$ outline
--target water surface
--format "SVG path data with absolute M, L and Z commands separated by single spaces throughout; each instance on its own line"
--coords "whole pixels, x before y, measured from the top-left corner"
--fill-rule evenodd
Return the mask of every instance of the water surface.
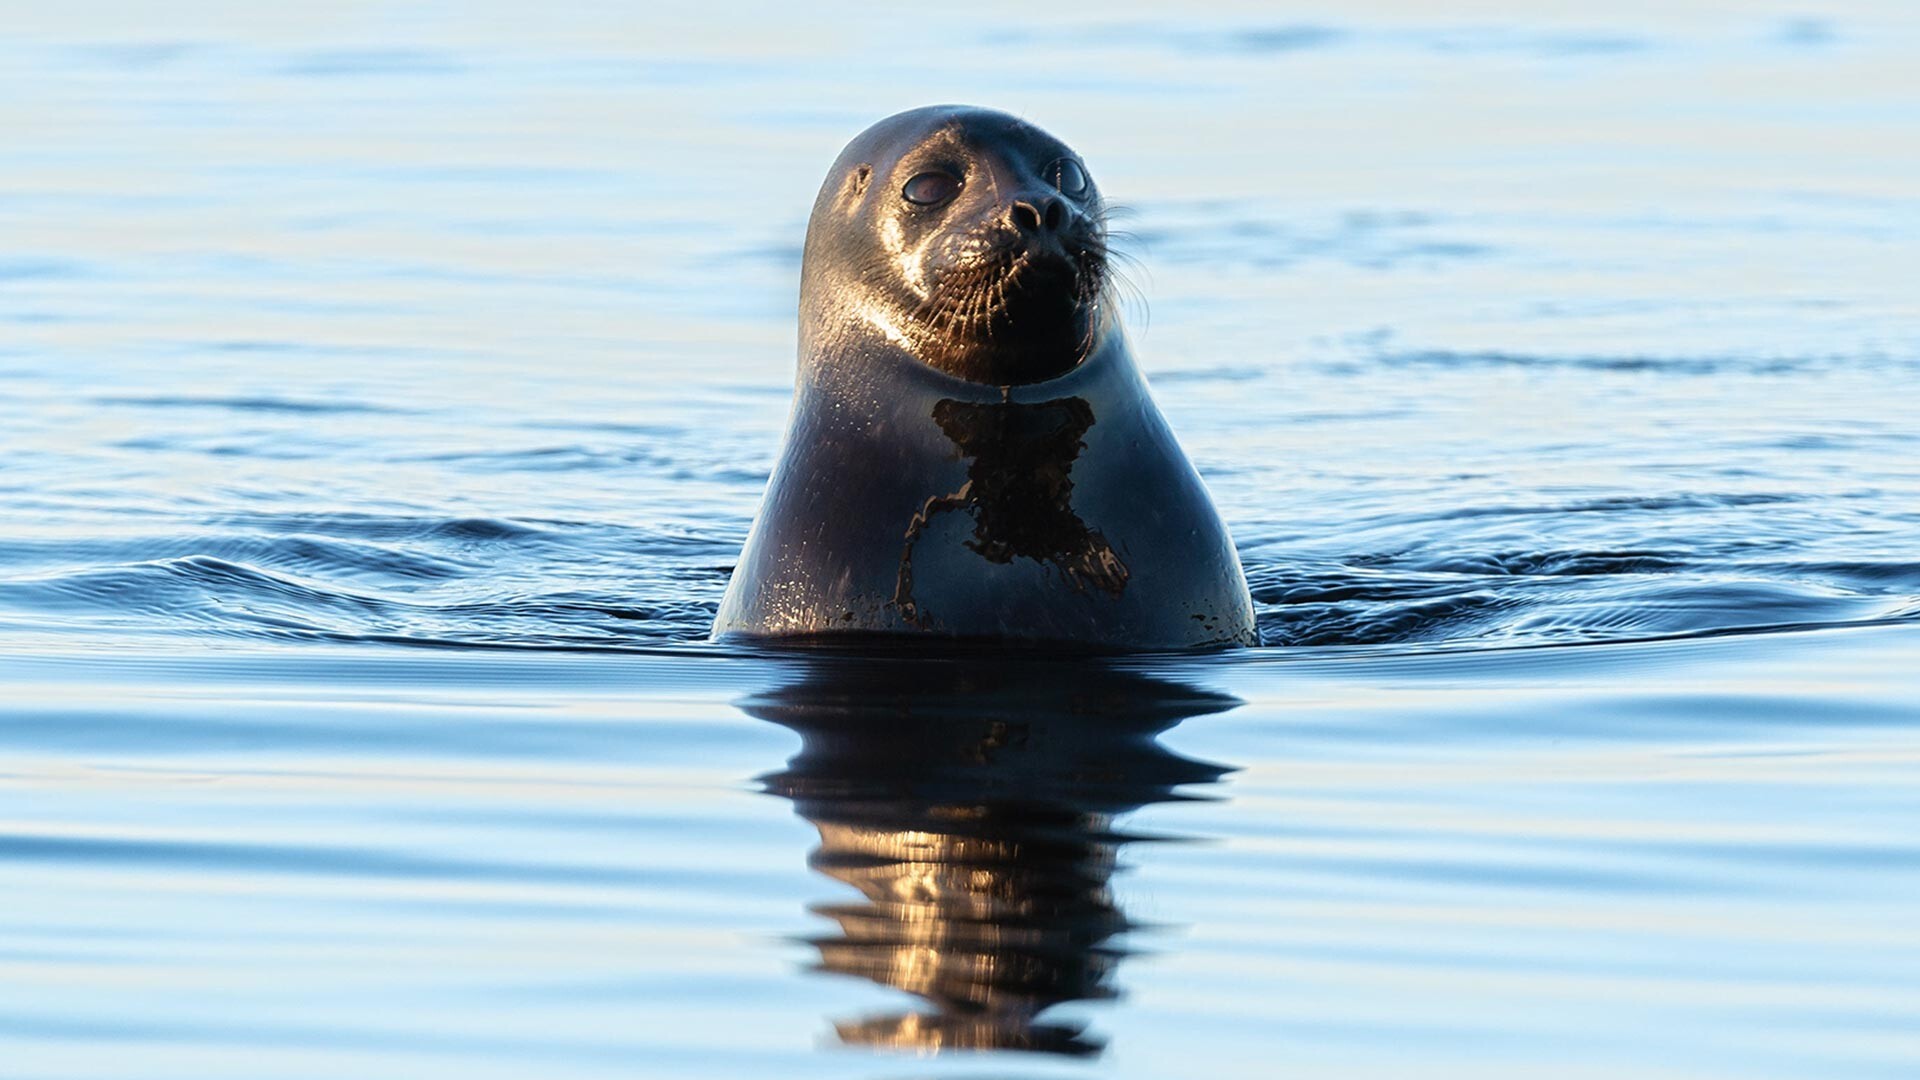
M 1650 2 L 1569 18 L 1496 4 L 1271 8 L 1223 3 L 1173 20 L 1142 5 L 830 17 L 770 6 L 664 15 L 582 5 L 271 9 L 62 5 L 11 14 L 0 57 L 0 807 L 10 900 L 0 910 L 0 1054 L 9 1076 L 904 1076 L 1435 1075 L 1908 1076 L 1920 1065 L 1915 775 L 1920 628 L 1920 190 L 1920 24 L 1902 4 L 1856 1 L 1803 12 Z M 1075 144 L 1124 214 L 1137 353 L 1240 545 L 1267 649 L 1100 665 L 818 657 L 714 648 L 703 639 L 778 448 L 790 389 L 800 242 L 818 178 L 848 137 L 886 112 L 946 99 L 1017 110 Z

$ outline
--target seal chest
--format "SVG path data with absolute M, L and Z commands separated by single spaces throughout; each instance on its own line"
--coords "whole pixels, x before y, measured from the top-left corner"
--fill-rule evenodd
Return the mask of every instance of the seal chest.
M 799 371 L 786 444 L 714 625 L 714 637 L 757 639 L 865 635 L 1123 649 L 1158 649 L 1257 643 L 1251 603 L 1232 542 L 1201 482 L 1147 392 L 1113 309 L 1102 199 L 1083 162 L 1062 142 L 1013 116 L 984 109 L 940 105 L 891 116 L 852 140 L 830 171 L 811 212 L 802 278 Z

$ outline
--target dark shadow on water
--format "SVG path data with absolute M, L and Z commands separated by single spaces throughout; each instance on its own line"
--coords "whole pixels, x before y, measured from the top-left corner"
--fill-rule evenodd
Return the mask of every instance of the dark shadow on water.
M 784 769 L 761 778 L 766 791 L 787 798 L 821 835 L 809 865 L 858 892 L 859 898 L 812 908 L 836 927 L 814 939 L 820 971 L 860 977 L 919 997 L 918 1009 L 833 1021 L 845 1044 L 912 1050 L 1015 1050 L 1082 1056 L 1099 1053 L 1105 1041 L 1077 1023 L 1045 1017 L 1058 1004 L 1116 997 L 1115 970 L 1127 952 L 1119 936 L 1136 927 L 1117 904 L 1111 885 L 1121 848 L 1141 838 L 1116 830 L 1116 818 L 1145 805 L 1200 796 L 1180 789 L 1214 782 L 1230 768 L 1177 756 L 1156 739 L 1185 718 L 1231 709 L 1233 698 L 1087 661 L 968 658 L 866 661 L 828 657 L 808 664 L 798 682 L 741 702 L 744 712 L 797 731 L 804 744 Z

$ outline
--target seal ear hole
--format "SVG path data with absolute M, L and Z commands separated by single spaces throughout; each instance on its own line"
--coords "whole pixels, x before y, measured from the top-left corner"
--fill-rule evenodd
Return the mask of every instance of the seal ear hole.
M 865 194 L 872 172 L 872 167 L 867 164 L 862 164 L 853 171 L 848 184 L 849 189 L 848 198 L 858 198 Z

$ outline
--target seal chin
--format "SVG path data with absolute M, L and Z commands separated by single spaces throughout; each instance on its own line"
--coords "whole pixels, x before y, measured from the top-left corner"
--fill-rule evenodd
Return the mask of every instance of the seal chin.
M 1095 312 L 1104 283 L 1104 254 L 1083 245 L 1051 244 L 1008 244 L 987 257 L 977 257 L 941 275 L 935 289 L 914 316 L 927 331 L 927 346 L 916 351 L 923 362 L 956 377 L 993 385 L 1030 384 L 1058 377 L 1078 366 L 1091 350 L 1095 325 Z

